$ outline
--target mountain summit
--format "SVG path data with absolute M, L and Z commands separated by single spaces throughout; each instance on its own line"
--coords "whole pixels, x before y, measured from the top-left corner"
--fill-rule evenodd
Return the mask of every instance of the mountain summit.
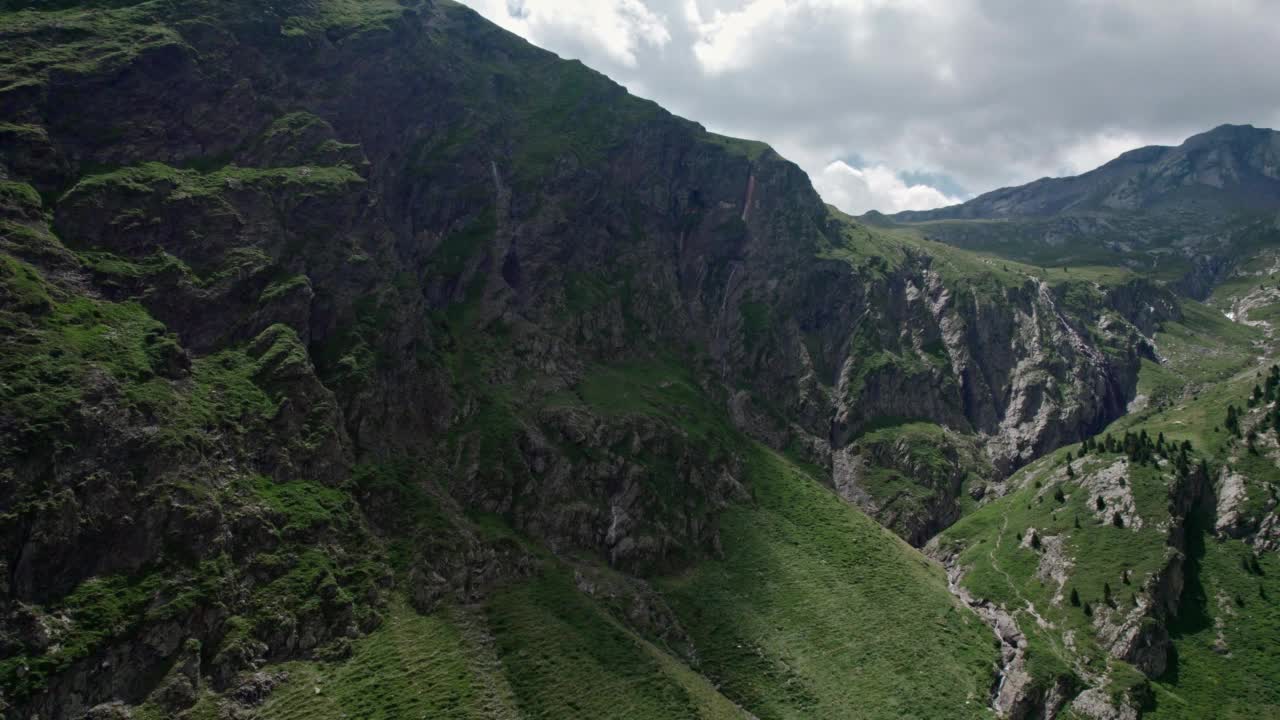
M 1280 133 L 1247 125 L 1223 125 L 1190 138 L 1177 147 L 1149 146 L 1130 151 L 1094 170 L 1075 177 L 1041 179 L 1022 186 L 995 190 L 959 205 L 928 211 L 908 211 L 891 216 L 897 221 L 908 222 L 950 219 L 989 219 L 1019 217 L 1041 217 L 1081 211 L 1137 211 L 1180 205 L 1193 205 L 1212 210 L 1280 209 Z

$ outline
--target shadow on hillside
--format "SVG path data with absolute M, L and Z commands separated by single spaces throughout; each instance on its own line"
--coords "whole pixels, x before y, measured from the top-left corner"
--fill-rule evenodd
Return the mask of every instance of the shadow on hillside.
M 1173 685 L 1178 683 L 1180 670 L 1178 653 L 1176 644 L 1178 640 L 1198 633 L 1212 626 L 1213 620 L 1208 611 L 1208 597 L 1202 579 L 1202 563 L 1206 552 L 1205 543 L 1213 523 L 1210 510 L 1202 504 L 1197 504 L 1188 515 L 1186 529 L 1186 557 L 1184 567 L 1184 587 L 1180 597 L 1178 615 L 1169 622 L 1168 628 L 1170 636 L 1175 644 L 1171 645 L 1167 671 L 1158 680 Z

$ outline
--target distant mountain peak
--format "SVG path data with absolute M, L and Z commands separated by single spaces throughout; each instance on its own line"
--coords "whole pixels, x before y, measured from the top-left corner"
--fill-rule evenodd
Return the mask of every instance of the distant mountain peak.
M 1151 210 L 1191 206 L 1213 210 L 1280 210 L 1280 132 L 1247 124 L 1225 124 L 1193 136 L 1177 147 L 1149 146 L 1128 151 L 1096 169 L 1075 177 L 1043 178 L 1021 186 L 998 189 L 959 205 L 928 211 L 907 211 L 892 216 L 894 221 L 909 222 L 949 219 L 988 219 L 1022 217 L 1047 217 L 1065 213 Z

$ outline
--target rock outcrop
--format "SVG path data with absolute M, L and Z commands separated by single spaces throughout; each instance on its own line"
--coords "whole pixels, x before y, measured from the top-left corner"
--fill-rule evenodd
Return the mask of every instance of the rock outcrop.
M 1159 304 L 1105 293 L 1090 282 L 1058 284 L 980 264 L 959 271 L 915 244 L 895 245 L 825 207 L 802 172 L 761 144 L 722 138 L 634 97 L 599 74 L 531 47 L 453 3 L 204 2 L 117 5 L 64 15 L 31 12 L 4 40 L 24 57 L 23 76 L 0 79 L 0 374 L 0 564 L 0 684 L 14 716 L 52 720 L 115 712 L 110 702 L 186 704 L 206 676 L 223 693 L 276 659 L 341 656 L 352 638 L 376 626 L 388 591 L 399 582 L 420 608 L 469 599 L 539 568 L 524 538 L 559 553 L 586 552 L 632 574 L 674 569 L 720 551 L 716 515 L 745 498 L 734 440 L 740 430 L 830 468 L 854 447 L 938 490 L 938 502 L 889 522 L 917 543 L 952 520 L 965 472 L 1002 476 L 1050 449 L 1084 438 L 1124 412 Z M 858 443 L 877 423 L 903 419 L 940 425 L 957 437 L 945 471 L 922 475 L 910 461 Z M 625 374 L 661 365 L 681 379 L 655 398 L 626 392 Z M 517 541 L 474 519 L 492 515 L 521 536 Z M 601 368 L 621 368 L 622 381 L 591 385 Z M 198 642 L 198 673 L 166 674 L 176 660 L 194 664 Z

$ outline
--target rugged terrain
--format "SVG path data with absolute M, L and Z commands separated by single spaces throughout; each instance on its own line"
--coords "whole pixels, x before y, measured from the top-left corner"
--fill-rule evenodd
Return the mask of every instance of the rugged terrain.
M 1130 151 L 1099 168 L 1076 177 L 1042 179 L 1027 185 L 993 191 L 963 204 L 932 211 L 899 213 L 890 220 L 915 225 L 929 236 L 960 246 L 1005 255 L 1044 267 L 1094 264 L 1127 267 L 1164 282 L 1187 296 L 1203 300 L 1241 263 L 1274 246 L 1277 230 L 1276 213 L 1280 208 L 1280 133 L 1247 125 L 1225 125 L 1190 138 L 1178 147 L 1151 146 Z M 878 215 L 871 220 L 881 222 L 891 219 Z
M 1222 618 L 1225 642 L 1262 658 L 1252 676 L 1267 680 L 1267 651 L 1232 635 L 1256 631 L 1274 618 L 1274 600 L 1258 600 L 1258 626 L 1173 598 L 1195 590 L 1195 538 L 1219 532 L 1266 551 L 1254 557 L 1264 597 L 1276 566 L 1271 450 L 1263 428 L 1239 458 L 1247 434 L 1191 437 L 1188 471 L 1139 496 L 1128 464 L 1104 454 L 1077 460 L 1070 502 L 1123 498 L 1125 529 L 1146 542 L 1121 562 L 1143 595 L 1124 618 L 1108 613 L 1070 651 L 1043 652 L 1016 599 L 1032 581 L 1001 565 L 1018 512 L 1063 467 L 1063 447 L 1174 418 L 1178 387 L 1246 385 L 1267 332 L 1229 321 L 1138 262 L 1049 268 L 936 242 L 932 228 L 850 217 L 824 205 L 800 170 L 760 143 L 723 138 L 631 95 L 581 64 L 556 59 L 448 2 L 6 2 L 0 15 L 0 696 L 10 717 L 988 717 L 1073 707 L 1136 710 L 1169 692 L 1189 708 L 1214 697 L 1203 672 L 1191 676 L 1142 647 L 1181 648 L 1195 634 L 1186 606 Z M 1195 296 L 1263 323 L 1272 298 L 1251 273 L 1268 260 L 1229 241 Z M 1100 571 L 1072 581 L 1070 533 L 1047 526 L 1037 552 L 1054 547 L 1067 578 L 1096 605 Z M 1275 705 L 1264 684 L 1240 711 Z
M 1048 179 L 982 196 L 962 206 L 869 221 L 1046 265 L 1047 275 L 1081 273 L 1081 260 L 1114 262 L 1184 295 L 1177 303 L 1182 312 L 1146 327 L 1156 355 L 1142 363 L 1136 395 L 1125 416 L 1085 443 L 1060 449 L 1009 479 L 1004 496 L 966 516 L 929 543 L 928 553 L 946 563 L 954 590 L 999 630 L 1005 674 L 994 700 L 997 710 L 1016 716 L 1035 711 L 1089 717 L 1245 717 L 1274 714 L 1280 706 L 1275 690 L 1277 614 L 1274 598 L 1277 507 L 1276 388 L 1280 383 L 1274 339 L 1277 192 L 1277 132 L 1225 125 L 1174 148 L 1139 149 L 1079 178 Z

